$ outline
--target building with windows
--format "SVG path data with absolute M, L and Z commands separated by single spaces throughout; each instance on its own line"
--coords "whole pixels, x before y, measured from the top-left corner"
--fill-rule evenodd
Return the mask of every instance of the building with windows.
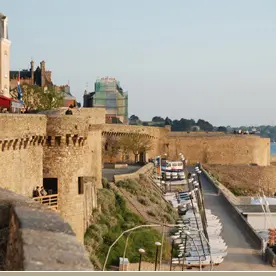
M 36 69 L 34 69 L 34 61 L 30 61 L 30 69 L 26 69 L 19 71 L 11 71 L 9 72 L 10 76 L 10 88 L 11 90 L 17 87 L 17 83 L 19 74 L 20 74 L 20 80 L 21 84 L 36 85 L 42 87 L 46 87 L 53 86 L 52 77 L 52 72 L 47 70 L 46 69 L 46 62 L 44 61 L 40 62 L 40 68 L 38 65 Z
M 6 16 L 1 13 L 0 14 L 0 95 L 10 98 L 9 89 L 10 79 L 9 75 L 10 67 L 10 48 L 11 42 L 8 38 L 8 20 L 7 16 Z
M 83 107 L 90 107 L 105 108 L 106 112 L 106 123 L 114 123 L 128 124 L 128 93 L 124 91 L 120 85 L 120 82 L 113 78 L 109 78 L 107 77 L 96 80 L 94 92 L 90 92 L 85 91 L 84 96 Z

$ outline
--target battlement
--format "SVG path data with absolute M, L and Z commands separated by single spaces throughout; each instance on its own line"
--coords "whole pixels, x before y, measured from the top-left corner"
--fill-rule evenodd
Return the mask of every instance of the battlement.
M 77 135 L 66 134 L 62 136 L 47 136 L 46 141 L 46 146 L 84 146 L 86 143 L 87 145 L 87 135 L 86 137 Z
M 102 127 L 102 131 L 103 135 L 118 135 L 120 136 L 128 134 L 128 135 L 137 134 L 142 135 L 146 135 L 149 137 L 156 139 L 160 139 L 160 137 L 164 137 L 165 136 L 167 137 L 169 130 L 161 127 L 138 126 L 134 125 L 126 125 L 104 124 Z
M 7 150 L 13 149 L 14 150 L 18 150 L 25 149 L 29 146 L 42 146 L 44 145 L 46 136 L 35 135 L 33 136 L 28 136 L 23 138 L 19 138 L 15 137 L 15 138 L 10 137 L 8 138 L 0 139 L 0 150 L 4 151 Z

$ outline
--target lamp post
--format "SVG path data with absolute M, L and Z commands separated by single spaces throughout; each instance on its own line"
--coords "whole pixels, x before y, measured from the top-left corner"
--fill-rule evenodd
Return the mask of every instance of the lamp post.
M 184 231 L 185 235 L 189 237 L 189 239 L 190 237 L 196 249 L 199 259 L 200 272 L 202 270 L 201 265 L 201 256 L 200 256 L 198 248 L 195 242 L 194 241 L 193 237 L 191 237 L 191 233 L 189 231 L 185 230 Z
M 187 240 L 187 235 L 184 230 L 185 237 L 184 246 L 183 258 L 182 263 L 182 271 L 184 271 L 185 260 L 186 254 Z
M 170 272 L 172 269 L 172 264 L 173 254 L 174 244 L 175 242 L 173 238 L 171 246 L 171 254 L 170 267 Z
M 157 270 L 157 266 L 158 254 L 158 249 L 162 244 L 159 242 L 155 242 L 156 247 L 156 251 L 155 266 L 155 272 Z
M 141 271 L 142 256 L 143 253 L 144 255 L 145 251 L 145 250 L 141 248 L 138 250 L 140 255 L 139 266 L 139 271 Z

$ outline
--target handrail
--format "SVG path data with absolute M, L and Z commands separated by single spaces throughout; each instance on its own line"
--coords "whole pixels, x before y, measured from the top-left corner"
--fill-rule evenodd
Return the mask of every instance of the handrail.
M 33 198 L 34 200 L 41 203 L 41 204 L 46 205 L 51 209 L 57 211 L 58 211 L 58 194 L 53 194 L 49 195 L 36 197 Z

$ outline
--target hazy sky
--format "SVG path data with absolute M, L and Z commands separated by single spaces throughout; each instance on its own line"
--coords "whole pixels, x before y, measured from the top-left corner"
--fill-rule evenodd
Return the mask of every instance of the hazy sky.
M 129 92 L 129 114 L 135 114 L 144 120 L 149 120 L 155 115 L 168 116 L 173 119 L 184 117 L 197 119 L 202 118 L 216 125 L 274 124 L 276 115 L 276 0 L 172 0 L 168 1 L 156 0 L 107 0 L 103 1 L 87 0 L 72 1 L 68 0 L 11 0 L 1 3 L 1 12 L 9 17 L 9 37 L 12 42 L 11 51 L 11 70 L 29 68 L 30 58 L 34 59 L 37 65 L 42 60 L 46 60 L 46 68 L 52 71 L 54 84 L 66 84 L 70 80 L 71 92 L 82 102 L 82 94 L 88 81 L 89 91 L 93 91 L 95 78 L 104 76 L 115 77 L 121 82 L 122 87 Z

